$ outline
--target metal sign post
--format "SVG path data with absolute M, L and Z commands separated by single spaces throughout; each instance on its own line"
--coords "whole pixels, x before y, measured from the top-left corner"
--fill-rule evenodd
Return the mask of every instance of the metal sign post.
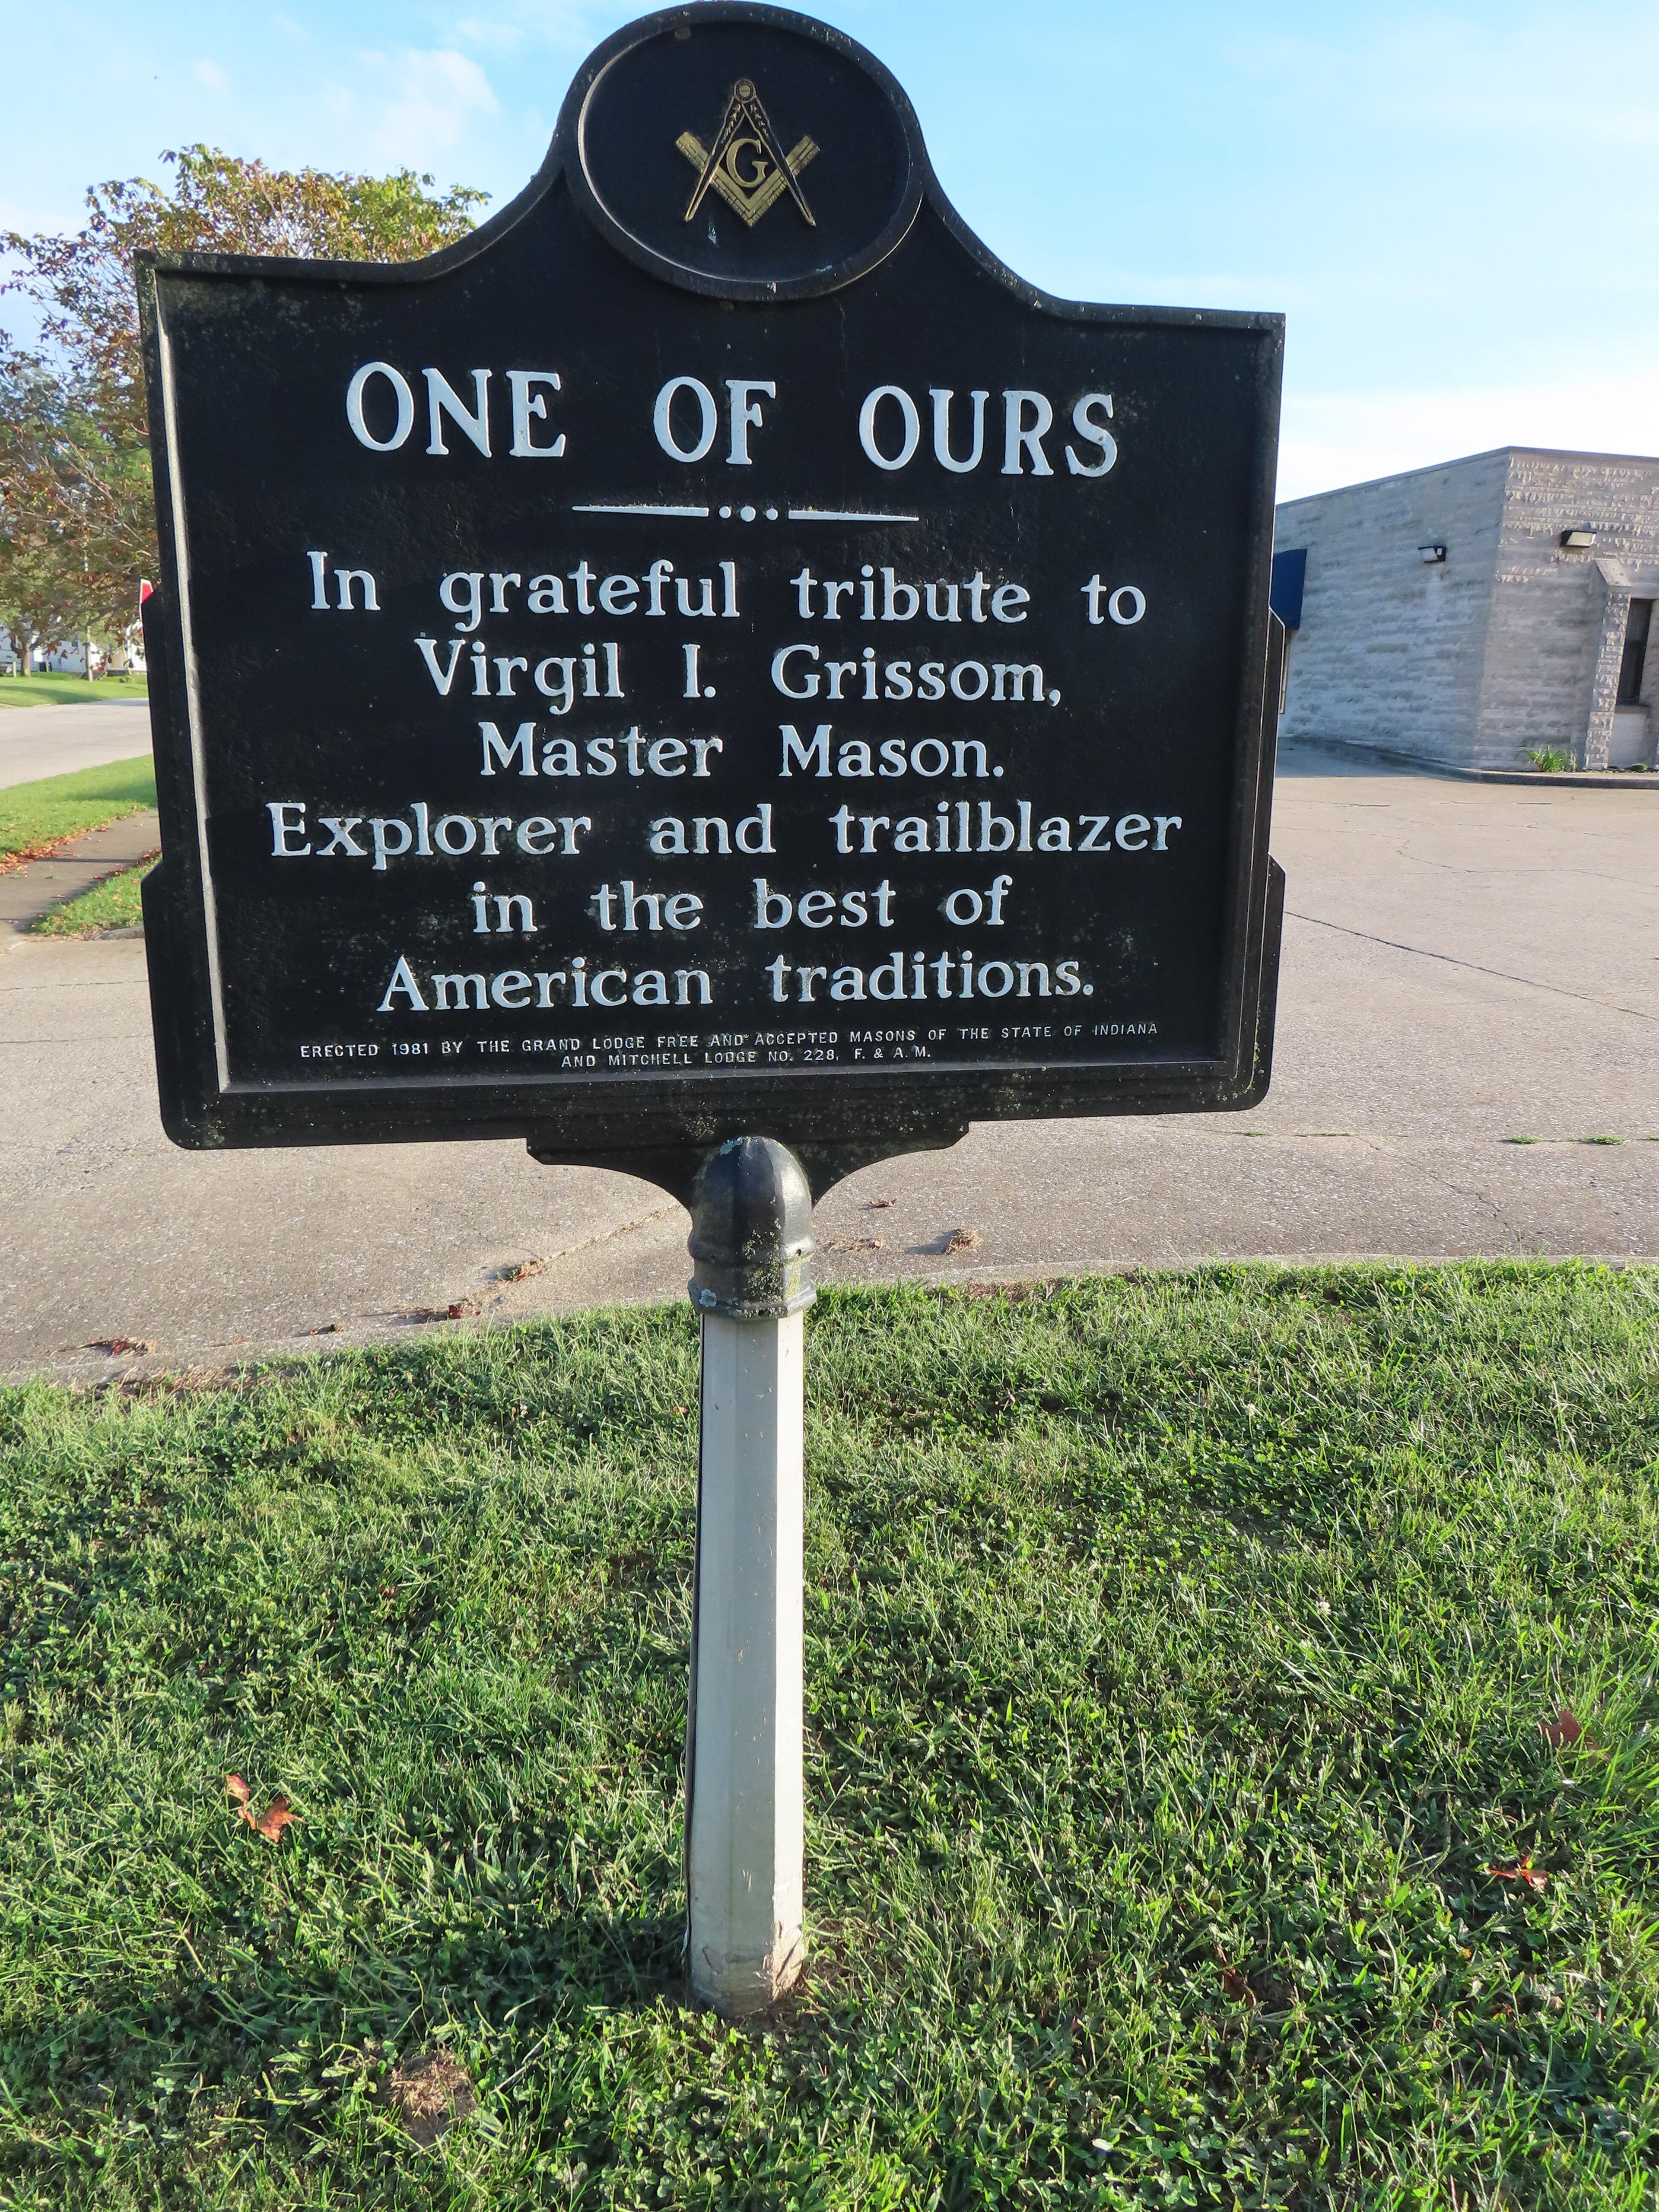
M 811 1194 L 803 1167 L 785 1147 L 765 1139 L 735 1139 L 706 1160 L 693 1190 L 690 1299 L 702 1316 L 697 1534 L 687 1740 L 686 1832 L 689 1973 L 695 1993 L 723 2011 L 739 2015 L 765 2008 L 789 1989 L 803 1964 L 803 1776 L 804 1312 L 816 1296 L 810 1282 Z

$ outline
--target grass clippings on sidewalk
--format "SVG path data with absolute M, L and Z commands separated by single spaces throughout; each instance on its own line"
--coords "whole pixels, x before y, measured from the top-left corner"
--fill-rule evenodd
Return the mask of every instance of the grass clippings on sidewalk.
M 49 910 L 33 924 L 34 933 L 53 937 L 92 938 L 142 927 L 141 884 L 155 861 L 153 855 L 138 865 L 110 876 L 73 899 Z
M 63 673 L 14 678 L 0 675 L 0 709 L 52 704 L 103 704 L 128 700 L 144 700 L 148 698 L 147 677 L 142 674 L 97 677 L 89 683 L 83 678 Z
M 1652 1667 L 1659 1583 L 1659 1273 L 1547 1265 L 1217 1270 L 978 1296 L 911 1289 L 830 1293 L 808 1322 L 807 1985 L 768 2033 L 738 2033 L 690 2008 L 680 1981 L 682 1760 L 696 1397 L 696 1328 L 686 1309 L 613 1313 L 319 1360 L 236 1385 L 0 1391 L 4 1765 L 0 1776 L 0 2198 L 9 2207 L 1255 2207 L 1604 2212 L 1651 2204 L 1659 2169 L 1659 1778 Z M 250 1822 L 283 1798 L 295 1817 L 273 1844 Z
M 88 768 L 0 789 L 0 868 L 49 853 L 63 843 L 157 804 L 154 766 L 149 754 L 128 761 Z

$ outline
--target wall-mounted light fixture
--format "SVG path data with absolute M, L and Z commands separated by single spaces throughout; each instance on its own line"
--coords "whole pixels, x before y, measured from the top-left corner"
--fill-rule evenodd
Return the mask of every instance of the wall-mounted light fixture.
M 1419 544 L 1419 558 L 1425 565 L 1443 564 L 1447 557 L 1447 548 L 1444 543 Z
M 1559 542 L 1562 548 L 1571 550 L 1589 550 L 1596 543 L 1596 533 L 1593 529 L 1571 528 L 1560 532 Z

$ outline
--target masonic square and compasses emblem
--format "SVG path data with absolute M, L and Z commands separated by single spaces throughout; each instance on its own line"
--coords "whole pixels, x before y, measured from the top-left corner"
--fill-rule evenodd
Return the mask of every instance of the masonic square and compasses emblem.
M 808 225 L 817 226 L 797 179 L 820 149 L 806 135 L 785 155 L 751 80 L 743 76 L 734 83 L 720 126 L 711 148 L 706 149 L 693 132 L 684 131 L 676 142 L 678 149 L 699 172 L 684 219 L 691 222 L 711 187 L 751 228 L 787 191 Z

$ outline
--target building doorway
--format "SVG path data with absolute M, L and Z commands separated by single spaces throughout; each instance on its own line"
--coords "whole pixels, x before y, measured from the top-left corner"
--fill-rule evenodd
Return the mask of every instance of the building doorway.
M 1613 728 L 1609 743 L 1608 766 L 1615 769 L 1652 764 L 1653 745 L 1649 712 L 1641 701 L 1651 633 L 1654 602 L 1651 598 L 1632 598 L 1629 602 Z

